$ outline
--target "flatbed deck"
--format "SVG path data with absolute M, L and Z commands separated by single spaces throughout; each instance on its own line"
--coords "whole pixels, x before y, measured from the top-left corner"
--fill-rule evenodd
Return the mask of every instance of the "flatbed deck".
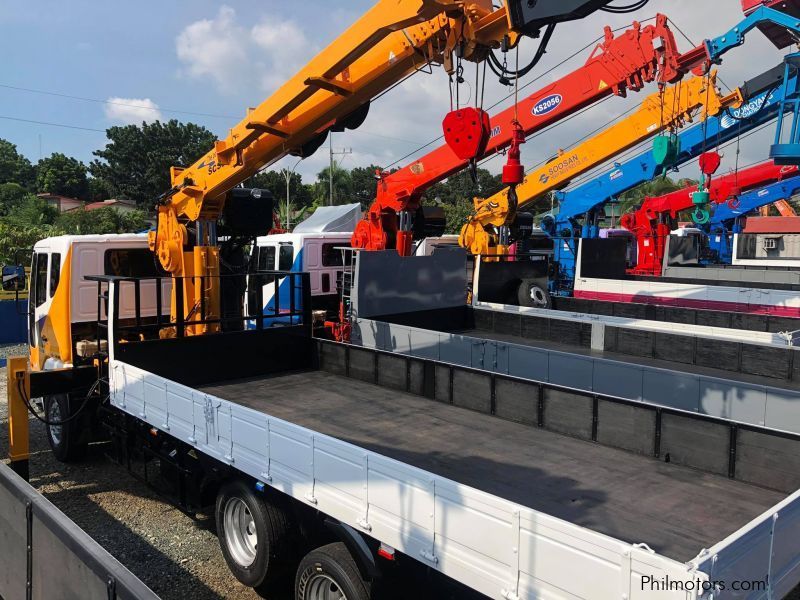
M 782 493 L 521 424 L 322 371 L 307 371 L 229 381 L 200 386 L 201 391 L 328 435 L 559 518 L 632 543 L 645 542 L 657 552 L 679 561 L 687 561 L 737 530 L 785 497 Z

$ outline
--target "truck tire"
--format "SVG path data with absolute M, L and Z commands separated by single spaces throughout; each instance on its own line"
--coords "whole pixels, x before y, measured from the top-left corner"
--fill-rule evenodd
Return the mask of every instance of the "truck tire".
M 295 600 L 325 600 L 329 599 L 356 600 L 368 600 L 371 596 L 370 590 L 371 584 L 363 579 L 355 562 L 344 543 L 336 542 L 313 550 L 304 557 L 298 568 L 295 581 Z
M 541 286 L 539 281 L 532 279 L 523 279 L 520 283 L 518 289 L 518 295 L 517 299 L 520 306 L 544 309 L 550 309 L 552 306 L 552 300 L 547 289 Z
M 90 431 L 83 425 L 86 423 L 85 419 L 79 417 L 61 425 L 46 425 L 46 432 L 48 441 L 53 453 L 57 460 L 67 463 L 79 460 L 85 456 L 87 450 Z M 48 395 L 44 399 L 45 418 L 49 421 L 57 423 L 72 416 L 70 399 L 67 394 Z
M 217 496 L 215 513 L 218 537 L 223 555 L 231 571 L 240 582 L 247 586 L 264 590 L 286 573 L 293 554 L 292 542 L 292 522 L 288 512 L 271 499 L 255 492 L 252 488 L 240 479 L 224 485 Z

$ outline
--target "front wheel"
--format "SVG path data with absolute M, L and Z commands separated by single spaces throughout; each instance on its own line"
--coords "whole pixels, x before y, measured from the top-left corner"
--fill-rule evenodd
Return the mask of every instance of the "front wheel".
M 45 418 L 50 424 L 46 425 L 46 431 L 49 444 L 57 460 L 67 463 L 76 461 L 84 457 L 87 450 L 90 431 L 86 424 L 86 420 L 81 417 L 72 418 L 71 404 L 68 394 L 59 394 L 44 397 Z
M 520 306 L 544 309 L 550 309 L 552 306 L 552 300 L 548 291 L 539 284 L 537 280 L 527 279 L 523 279 L 520 283 L 518 289 L 518 301 Z
M 343 543 L 337 542 L 316 549 L 307 554 L 298 567 L 295 583 L 295 600 L 368 600 L 371 596 L 369 582 L 363 579 L 353 558 Z

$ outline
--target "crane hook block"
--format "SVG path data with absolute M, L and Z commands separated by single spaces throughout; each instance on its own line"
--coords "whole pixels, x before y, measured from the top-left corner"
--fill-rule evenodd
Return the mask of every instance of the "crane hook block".
M 490 122 L 488 113 L 481 109 L 473 107 L 465 107 L 448 113 L 442 123 L 444 135 L 447 145 L 451 148 L 458 158 L 462 160 L 472 160 L 482 156 L 486 149 L 490 136 Z
M 513 187 L 523 182 L 524 176 L 524 168 L 521 162 L 521 151 L 520 146 L 525 143 L 525 134 L 519 122 L 513 122 L 514 130 L 510 146 L 507 157 L 507 161 L 503 168 L 502 175 L 502 184 Z
M 713 175 L 718 169 L 721 163 L 721 157 L 719 153 L 712 151 L 703 153 L 699 158 L 699 166 L 702 173 L 706 175 Z
M 653 158 L 658 165 L 670 164 L 674 163 L 680 151 L 680 143 L 676 135 L 662 135 L 654 138 L 653 143 Z
M 699 207 L 692 213 L 692 218 L 695 224 L 702 225 L 706 224 L 710 219 L 710 214 L 708 210 Z

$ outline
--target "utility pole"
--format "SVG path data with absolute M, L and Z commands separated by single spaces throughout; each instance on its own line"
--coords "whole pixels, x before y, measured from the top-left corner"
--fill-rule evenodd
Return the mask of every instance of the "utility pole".
M 296 168 L 302 160 L 301 157 L 294 165 L 291 169 L 283 169 L 282 172 L 286 181 L 286 220 L 285 227 L 287 231 L 290 231 L 290 214 L 291 210 L 290 195 L 290 185 L 291 179 L 295 172 Z
M 329 181 L 330 185 L 329 202 L 330 206 L 334 205 L 334 167 L 335 169 L 334 155 L 343 155 L 341 156 L 352 154 L 352 148 L 345 148 L 340 151 L 334 152 L 332 141 L 332 132 L 329 132 L 328 137 L 329 135 Z

